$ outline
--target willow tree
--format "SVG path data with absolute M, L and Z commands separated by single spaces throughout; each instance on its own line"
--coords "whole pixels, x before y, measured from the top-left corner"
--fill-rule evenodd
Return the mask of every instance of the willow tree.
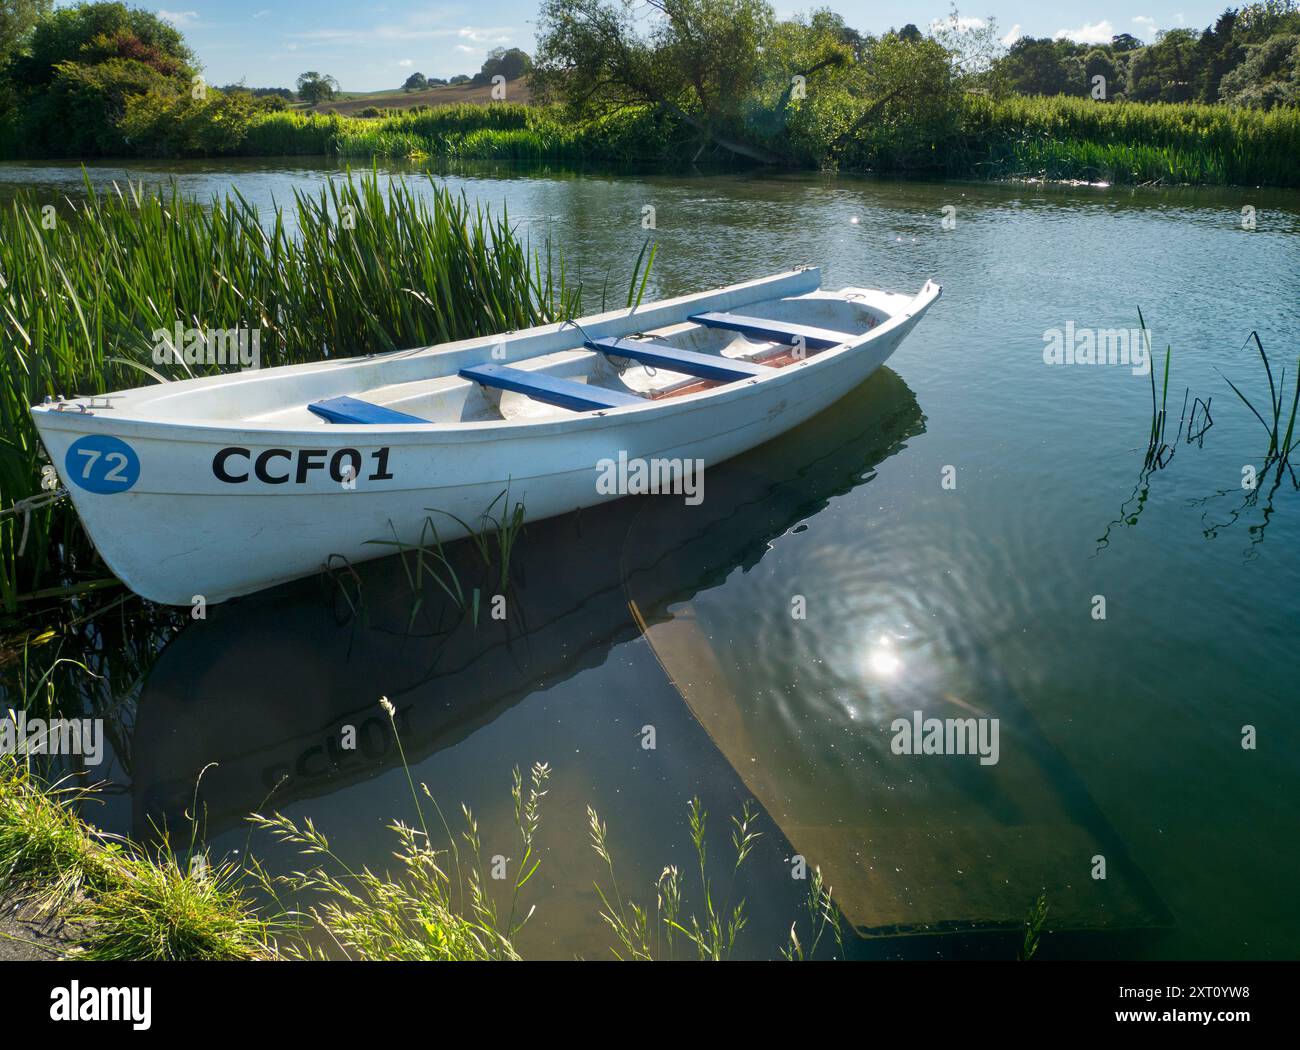
M 762 0 L 544 0 L 538 25 L 538 48 L 533 83 L 545 97 L 562 101 L 576 115 L 592 118 L 637 107 L 650 107 L 689 126 L 699 135 L 702 149 L 711 144 L 738 155 L 767 162 L 789 159 L 773 148 L 752 119 L 755 103 L 772 74 L 771 50 L 781 39 L 771 7 Z M 852 55 L 844 48 L 832 54 L 802 55 L 800 67 L 781 71 L 785 79 L 812 76 Z
M 539 23 L 539 44 L 533 83 L 545 97 L 563 102 L 575 118 L 590 118 L 646 107 L 694 130 L 703 151 L 709 144 L 758 161 L 834 165 L 846 161 L 872 167 L 878 161 L 930 164 L 939 141 L 947 137 L 959 108 L 962 75 L 958 53 L 936 39 L 890 33 L 877 38 L 859 34 L 828 9 L 778 22 L 765 0 L 544 0 Z

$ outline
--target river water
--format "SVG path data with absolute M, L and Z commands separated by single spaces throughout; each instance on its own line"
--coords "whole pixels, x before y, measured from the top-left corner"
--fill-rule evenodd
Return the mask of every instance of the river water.
M 588 843 L 588 804 L 607 825 L 622 895 L 653 905 L 653 883 L 666 864 L 682 869 L 688 910 L 702 898 L 688 833 L 687 800 L 698 795 L 709 814 L 709 864 L 717 898 L 730 886 L 730 817 L 753 798 L 763 836 L 730 890 L 751 912 L 737 955 L 773 956 L 802 907 L 801 857 L 827 874 L 855 956 L 1012 956 L 1023 917 L 1040 891 L 1050 904 L 1044 955 L 1149 958 L 1276 958 L 1300 955 L 1291 889 L 1300 851 L 1292 805 L 1300 795 L 1300 717 L 1294 671 L 1300 616 L 1300 496 L 1290 479 L 1243 489 L 1243 475 L 1263 467 L 1269 435 L 1223 379 L 1227 375 L 1268 416 L 1268 376 L 1246 337 L 1255 330 L 1292 397 L 1300 328 L 1300 194 L 1241 190 L 1130 189 L 882 180 L 802 174 L 612 174 L 484 165 L 434 175 L 513 219 L 535 244 L 558 248 L 598 309 L 603 286 L 618 301 L 645 236 L 660 244 L 646 296 L 660 298 L 815 263 L 826 283 L 914 291 L 934 277 L 945 294 L 883 370 L 816 420 L 709 473 L 701 507 L 652 496 L 529 526 L 518 544 L 512 622 L 454 623 L 441 590 L 390 558 L 361 568 L 359 581 L 306 581 L 212 609 L 206 621 L 185 623 L 129 603 L 96 635 L 107 680 L 86 695 L 113 728 L 105 825 L 146 837 L 154 825 L 183 823 L 201 768 L 204 830 L 217 854 L 249 848 L 275 868 L 294 859 L 243 820 L 253 809 L 313 818 L 351 865 L 391 866 L 391 820 L 417 820 L 392 729 L 377 697 L 391 697 L 406 759 L 454 827 L 464 801 L 479 820 L 485 857 L 519 858 L 509 792 L 511 769 L 547 761 L 552 771 L 539 840 L 544 864 L 524 895 L 538 910 L 519 941 L 526 955 L 603 957 L 610 943 L 592 881 L 607 877 Z M 1129 364 L 1046 364 L 1050 331 L 1137 328 L 1140 307 L 1162 365 L 1170 345 L 1169 430 L 1207 400 L 1212 425 L 1190 444 L 1185 421 L 1163 468 L 1143 471 L 1151 413 L 1151 380 Z M 234 187 L 265 209 L 342 174 L 333 162 L 291 160 L 92 167 L 92 182 L 172 180 L 200 200 Z M 894 719 L 997 718 L 1000 756 L 896 755 Z M 81 192 L 81 168 L 0 164 L 0 199 L 25 185 L 40 199 Z

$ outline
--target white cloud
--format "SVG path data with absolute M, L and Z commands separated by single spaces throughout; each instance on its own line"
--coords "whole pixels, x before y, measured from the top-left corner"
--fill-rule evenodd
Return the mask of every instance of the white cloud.
M 476 43 L 505 43 L 510 41 L 510 30 L 497 28 L 487 29 L 482 29 L 470 27 L 464 27 L 457 32 L 460 37 Z
M 393 41 L 436 40 L 454 37 L 476 43 L 505 44 L 512 40 L 514 29 L 506 27 L 418 28 L 413 25 L 379 25 L 363 29 L 317 29 L 291 34 L 297 39 L 322 43 L 344 43 L 350 46 L 378 45 L 389 46 Z
M 268 16 L 272 13 L 271 9 L 261 9 L 254 13 L 252 17 L 255 19 L 261 19 Z
M 987 24 L 983 18 L 960 16 L 954 20 L 951 16 L 949 18 L 932 20 L 930 24 L 931 33 L 946 28 L 954 28 L 960 32 L 982 28 Z
M 1054 39 L 1069 39 L 1079 43 L 1108 43 L 1115 34 L 1114 27 L 1107 19 L 1094 24 L 1086 24 L 1076 29 L 1060 29 L 1054 35 Z
M 1017 23 L 1013 25 L 1006 35 L 1001 38 L 1001 43 L 1006 46 L 1010 47 L 1023 35 L 1021 31 L 1021 25 Z
M 186 28 L 195 24 L 198 20 L 199 16 L 197 12 L 192 10 L 180 11 L 159 10 L 157 13 L 159 18 L 171 24 L 177 28 Z
M 408 68 L 413 66 L 413 60 L 409 59 L 402 59 L 397 62 L 399 67 Z
M 1154 18 L 1149 16 L 1136 16 L 1132 18 L 1132 23 L 1137 26 L 1142 34 L 1147 37 L 1154 37 L 1156 33 L 1156 23 Z

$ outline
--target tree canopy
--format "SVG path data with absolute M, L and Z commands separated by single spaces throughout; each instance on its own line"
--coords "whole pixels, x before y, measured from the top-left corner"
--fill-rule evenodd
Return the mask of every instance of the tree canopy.
M 479 73 L 472 78 L 474 84 L 484 84 L 491 83 L 494 76 L 500 75 L 507 81 L 514 81 L 527 73 L 533 68 L 533 60 L 527 53 L 518 48 L 497 48 L 490 51 Z
M 53 0 L 0 0 L 0 64 L 18 51 L 41 17 L 48 14 L 53 6 Z
M 857 32 L 828 8 L 780 21 L 765 0 L 649 0 L 641 5 L 613 0 L 545 0 L 539 27 L 539 46 L 534 84 L 545 96 L 563 102 L 577 119 L 599 119 L 613 113 L 644 108 L 685 125 L 695 135 L 695 156 L 710 148 L 761 160 L 817 159 L 836 164 L 846 150 L 888 127 L 896 150 L 931 150 L 955 112 L 954 99 L 962 73 L 949 48 L 912 27 L 875 37 Z
M 1107 44 L 1080 44 L 1068 39 L 1020 38 L 995 65 L 989 86 L 1024 94 L 1088 96 L 1093 78 L 1097 73 L 1107 78 L 1107 98 L 1149 102 L 1219 102 L 1261 108 L 1290 104 L 1288 45 L 1274 42 L 1300 34 L 1300 13 L 1295 0 L 1265 0 L 1238 8 L 1229 8 L 1201 32 L 1183 27 L 1162 32 L 1148 45 L 1128 34 L 1117 35 Z
M 54 10 L 39 17 L 8 66 L 9 85 L 28 145 L 52 154 L 113 152 L 125 145 L 120 127 L 130 98 L 152 94 L 187 95 L 197 71 L 194 57 L 178 31 L 153 13 L 129 8 L 121 3 L 95 3 Z
M 308 71 L 299 75 L 296 82 L 297 93 L 302 100 L 313 105 L 335 98 L 339 90 L 338 82 L 334 77 L 314 71 Z

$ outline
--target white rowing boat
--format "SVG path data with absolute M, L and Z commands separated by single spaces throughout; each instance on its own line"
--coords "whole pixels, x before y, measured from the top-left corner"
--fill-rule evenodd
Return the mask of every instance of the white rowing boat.
M 430 542 L 460 538 L 508 493 L 530 522 L 641 490 L 647 478 L 700 495 L 704 469 L 773 438 L 811 417 L 855 387 L 884 362 L 942 291 L 930 281 L 913 297 L 865 288 L 820 291 L 820 271 L 810 268 L 723 288 L 525 331 L 361 358 L 241 372 L 151 386 L 102 397 L 51 401 L 31 409 L 42 439 L 89 534 L 108 566 L 133 591 L 161 603 L 215 602 L 315 572 L 331 560 L 362 561 Z

